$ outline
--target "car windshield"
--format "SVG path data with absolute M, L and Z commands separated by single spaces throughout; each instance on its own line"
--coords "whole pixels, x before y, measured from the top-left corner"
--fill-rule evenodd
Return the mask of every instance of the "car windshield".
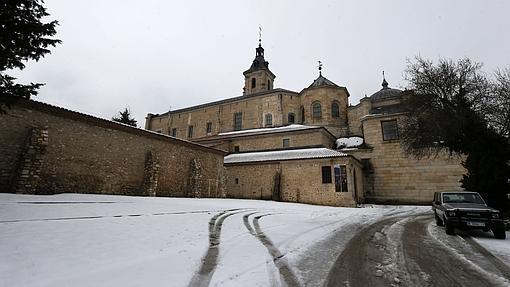
M 478 193 L 449 193 L 447 194 L 443 194 L 443 202 L 446 203 L 468 203 L 485 204 L 483 200 Z

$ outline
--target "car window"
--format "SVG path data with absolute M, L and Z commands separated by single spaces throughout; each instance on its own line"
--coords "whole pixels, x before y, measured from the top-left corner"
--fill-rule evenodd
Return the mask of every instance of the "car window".
M 469 203 L 484 204 L 483 199 L 478 195 L 480 194 L 472 193 L 451 193 L 447 194 L 443 194 L 443 202 L 446 203 Z

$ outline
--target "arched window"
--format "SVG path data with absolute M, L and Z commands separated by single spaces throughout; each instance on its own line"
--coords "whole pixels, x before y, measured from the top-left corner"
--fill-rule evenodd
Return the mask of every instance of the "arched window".
M 303 106 L 301 106 L 300 109 L 301 119 L 301 123 L 304 123 L 305 121 L 305 111 Z
M 270 80 L 267 81 L 267 87 L 269 91 L 271 89 L 270 84 Z
M 322 113 L 321 106 L 320 102 L 316 102 L 312 104 L 312 114 L 313 118 L 318 119 L 320 119 L 322 117 Z
M 256 79 L 254 78 L 252 78 L 251 83 L 251 87 L 252 89 L 255 88 L 256 84 Z
M 266 114 L 265 117 L 265 126 L 272 126 L 272 114 Z
M 295 123 L 295 117 L 294 113 L 289 113 L 288 116 L 288 123 L 291 124 Z
M 333 102 L 331 106 L 331 114 L 333 118 L 339 118 L 340 116 L 339 106 L 338 103 L 334 102 Z

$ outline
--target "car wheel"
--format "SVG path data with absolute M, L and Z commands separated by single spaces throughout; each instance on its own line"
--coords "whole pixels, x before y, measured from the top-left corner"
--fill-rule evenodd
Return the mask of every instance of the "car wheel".
M 443 220 L 445 227 L 446 234 L 451 235 L 455 235 L 455 231 L 454 226 L 453 226 L 447 222 L 447 221 L 443 219 Z
M 505 230 L 501 228 L 502 229 L 494 229 L 493 232 L 495 238 L 498 239 L 506 239 L 506 234 Z
M 435 218 L 437 227 L 438 226 L 444 226 L 444 225 L 443 221 L 439 218 L 437 214 L 435 212 Z

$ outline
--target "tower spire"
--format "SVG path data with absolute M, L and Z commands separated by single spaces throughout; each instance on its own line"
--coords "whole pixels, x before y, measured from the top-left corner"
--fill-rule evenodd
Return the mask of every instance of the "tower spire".
M 322 63 L 319 59 L 318 64 L 319 76 L 322 76 L 321 69 L 322 71 Z

